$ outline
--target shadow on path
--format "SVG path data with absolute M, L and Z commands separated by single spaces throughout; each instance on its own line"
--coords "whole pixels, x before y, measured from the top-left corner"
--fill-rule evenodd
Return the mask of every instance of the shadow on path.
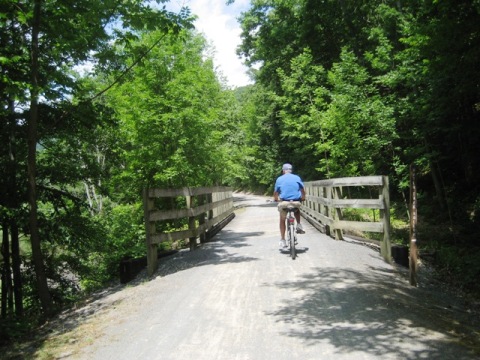
M 293 293 L 298 292 L 307 293 L 299 299 L 289 299 L 281 309 L 266 313 L 278 322 L 287 323 L 291 329 L 284 335 L 301 339 L 307 346 L 322 342 L 330 343 L 338 354 L 359 351 L 388 358 L 417 359 L 473 359 L 479 357 L 480 343 L 478 332 L 478 325 L 466 314 L 461 314 L 446 310 L 430 303 L 429 293 L 416 288 L 411 288 L 395 281 L 386 269 L 373 268 L 367 273 L 345 269 L 331 268 L 315 268 L 313 273 L 306 274 L 293 282 L 280 282 L 273 285 Z M 431 303 L 438 304 L 438 300 Z
M 110 310 L 124 300 L 123 289 L 135 287 L 159 276 L 164 277 L 177 272 L 207 265 L 219 265 L 254 261 L 258 259 L 254 257 L 241 256 L 234 252 L 235 248 L 249 246 L 246 239 L 250 237 L 261 236 L 263 232 L 238 232 L 223 229 L 221 240 L 218 234 L 209 242 L 202 244 L 194 251 L 182 250 L 172 255 L 159 259 L 158 269 L 152 277 L 148 277 L 146 269 L 142 270 L 135 278 L 127 284 L 115 284 L 92 295 L 81 304 L 77 304 L 75 308 L 67 309 L 53 319 L 43 327 L 27 342 L 18 345 L 13 349 L 5 349 L 0 358 L 5 359 L 30 359 L 37 358 L 38 352 L 42 350 L 45 341 L 51 338 L 74 331 L 89 320 L 98 317 L 103 313 Z
M 250 237 L 260 237 L 264 232 L 238 232 L 224 229 L 221 234 L 221 238 L 217 236 L 213 238 L 210 242 L 203 244 L 193 251 L 182 251 L 160 262 L 157 270 L 154 276 L 166 276 L 181 271 L 196 267 L 208 265 L 219 265 L 231 263 L 236 263 L 254 261 L 258 259 L 254 257 L 242 256 L 232 251 L 232 249 L 250 246 L 246 239 Z
M 297 256 L 300 255 L 307 253 L 309 249 L 308 247 L 296 246 L 295 248 Z M 281 248 L 280 250 L 279 248 L 279 252 L 289 257 L 290 255 L 290 249 L 288 248 Z

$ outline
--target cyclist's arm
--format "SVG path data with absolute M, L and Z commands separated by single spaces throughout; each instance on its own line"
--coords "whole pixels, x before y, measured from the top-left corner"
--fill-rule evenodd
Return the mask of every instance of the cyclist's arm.
M 277 202 L 279 201 L 279 192 L 275 191 L 274 194 L 274 201 Z
M 305 189 L 303 188 L 300 189 L 301 193 L 301 201 L 305 201 L 306 193 L 305 194 Z

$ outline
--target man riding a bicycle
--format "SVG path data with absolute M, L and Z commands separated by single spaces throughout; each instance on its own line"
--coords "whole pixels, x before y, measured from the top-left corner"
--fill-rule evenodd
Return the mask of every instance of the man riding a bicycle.
M 286 208 L 289 206 L 293 206 L 298 209 L 301 207 L 301 202 L 305 200 L 305 191 L 303 182 L 299 176 L 292 173 L 292 164 L 287 163 L 282 166 L 282 172 L 283 174 L 276 179 L 274 190 L 274 201 L 279 202 L 278 208 L 280 215 L 280 232 L 281 236 L 280 245 L 284 249 L 286 246 L 285 234 L 286 230 L 285 220 L 286 218 Z M 297 223 L 297 233 L 304 233 L 303 227 L 300 223 L 300 211 L 295 211 L 295 216 Z

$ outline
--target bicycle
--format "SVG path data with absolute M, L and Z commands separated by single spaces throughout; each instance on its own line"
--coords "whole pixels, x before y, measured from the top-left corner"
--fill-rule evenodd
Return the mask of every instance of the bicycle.
M 286 220 L 286 225 L 288 233 L 288 244 L 292 260 L 296 259 L 296 250 L 295 246 L 297 243 L 296 222 L 295 213 L 299 209 L 292 205 L 288 205 L 286 208 L 287 213 Z

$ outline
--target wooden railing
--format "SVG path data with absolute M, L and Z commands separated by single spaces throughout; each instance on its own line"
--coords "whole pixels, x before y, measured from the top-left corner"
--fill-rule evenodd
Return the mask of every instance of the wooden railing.
M 153 274 L 157 267 L 158 252 L 157 245 L 164 241 L 175 241 L 189 239 L 189 245 L 191 250 L 197 246 L 197 240 L 204 242 L 210 238 L 234 216 L 233 207 L 232 189 L 225 187 L 200 187 L 198 188 L 164 189 L 153 188 L 144 190 L 144 213 L 146 228 L 147 266 L 149 275 Z M 157 232 L 157 225 L 161 222 L 184 219 L 185 229 L 168 232 Z M 170 204 L 169 208 L 161 210 L 157 208 L 156 202 L 162 198 L 169 198 L 169 201 L 162 201 L 164 208 L 166 203 Z M 177 208 L 179 204 L 184 204 L 183 208 Z
M 342 178 L 305 182 L 306 200 L 302 209 L 303 216 L 318 229 L 337 239 L 343 239 L 343 231 L 359 231 L 383 233 L 383 240 L 380 244 L 381 253 L 386 261 L 391 262 L 389 191 L 388 176 L 369 176 L 367 177 Z M 347 208 L 379 209 L 379 221 L 350 221 L 344 219 L 342 211 Z M 370 198 L 355 198 L 355 194 L 364 194 L 368 193 Z

